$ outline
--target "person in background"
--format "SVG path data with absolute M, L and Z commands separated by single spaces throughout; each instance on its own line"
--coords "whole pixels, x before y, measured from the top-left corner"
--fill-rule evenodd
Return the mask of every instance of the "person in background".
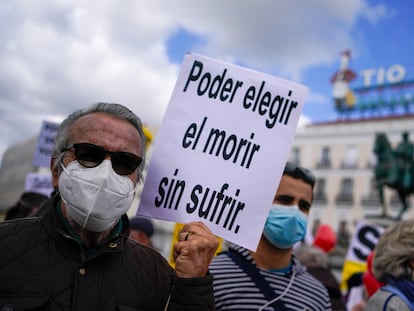
M 302 243 L 294 249 L 294 254 L 301 263 L 306 267 L 307 271 L 324 285 L 328 291 L 332 306 L 332 310 L 339 311 L 345 311 L 346 307 L 344 303 L 342 294 L 339 283 L 332 271 L 329 265 L 329 261 L 328 254 L 336 247 L 336 240 L 335 233 L 329 225 L 325 224 L 321 224 L 315 234 L 315 237 L 312 245 Z
M 304 239 L 307 229 L 307 218 L 312 204 L 315 179 L 314 175 L 308 170 L 288 162 L 285 167 L 280 183 L 276 191 L 256 253 L 239 246 L 231 244 L 228 251 L 215 256 L 210 265 L 210 271 L 214 277 L 214 293 L 216 310 L 299 310 L 317 310 L 324 311 L 331 310 L 330 298 L 326 289 L 322 284 L 306 271 L 305 267 L 293 255 L 293 246 Z
M 347 310 L 354 311 L 363 311 L 365 307 L 367 300 L 384 284 L 379 282 L 375 277 L 372 271 L 372 262 L 375 251 L 371 251 L 367 258 L 367 267 L 366 271 L 362 272 L 354 273 L 348 280 L 348 294 L 346 295 L 347 301 Z
M 391 226 L 381 235 L 375 248 L 375 252 L 372 267 L 374 275 L 379 282 L 386 283 L 370 297 L 364 309 L 368 311 L 383 310 L 414 311 L 414 220 L 412 219 L 398 222 Z
M 359 310 L 365 306 L 365 289 L 363 283 L 363 272 L 355 272 L 346 280 L 347 286 L 347 291 L 344 297 L 344 301 L 346 304 L 347 310 L 350 311 Z
M 314 220 L 313 223 L 311 234 L 312 234 L 311 240 L 309 244 L 313 243 L 313 240 L 319 227 L 321 224 L 321 220 L 318 218 Z
M 339 227 L 337 233 L 337 247 L 344 251 L 345 251 L 348 249 L 350 242 L 350 237 L 351 237 L 348 229 L 348 225 L 347 221 L 343 220 L 341 222 L 340 220 Z
M 154 233 L 154 228 L 153 224 L 151 220 L 147 218 L 135 216 L 131 219 L 130 220 L 130 233 L 129 237 L 134 240 L 143 244 L 147 246 L 152 247 L 152 243 L 151 238 Z
M 18 201 L 15 205 L 9 208 L 6 213 L 5 220 L 9 220 L 14 219 L 34 216 L 38 212 L 40 208 L 45 202 L 49 200 L 48 196 L 35 192 L 23 192 Z
M 59 190 L 45 207 L 41 217 L 28 218 L 0 223 L 0 310 L 43 310 L 76 311 L 143 310 L 214 310 L 212 277 L 208 272 L 208 267 L 218 245 L 218 240 L 202 222 L 192 222 L 185 225 L 179 235 L 179 241 L 174 245 L 175 271 L 171 268 L 166 260 L 155 250 L 129 239 L 129 221 L 126 213 L 132 204 L 137 183 L 141 181 L 145 155 L 145 141 L 140 119 L 129 109 L 119 104 L 99 103 L 71 113 L 61 124 L 56 137 L 51 163 L 53 186 Z

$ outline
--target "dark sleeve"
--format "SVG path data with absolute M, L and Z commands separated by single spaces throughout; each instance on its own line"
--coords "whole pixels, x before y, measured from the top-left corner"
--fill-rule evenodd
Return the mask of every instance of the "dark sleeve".
M 207 311 L 214 310 L 213 280 L 213 275 L 209 275 L 202 278 L 174 278 L 168 309 L 170 311 L 188 311 L 192 310 L 203 311 Z

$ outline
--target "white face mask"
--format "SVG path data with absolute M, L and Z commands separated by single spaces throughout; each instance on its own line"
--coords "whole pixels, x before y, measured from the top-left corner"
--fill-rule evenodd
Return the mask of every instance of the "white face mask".
M 66 168 L 61 164 L 63 171 L 60 176 L 58 182 L 60 194 L 70 217 L 79 225 L 88 230 L 96 232 L 102 232 L 112 227 L 130 207 L 134 198 L 135 189 L 134 184 L 129 177 L 119 175 L 113 171 L 110 160 L 104 160 L 101 164 L 93 168 L 85 168 L 76 161 L 71 162 Z

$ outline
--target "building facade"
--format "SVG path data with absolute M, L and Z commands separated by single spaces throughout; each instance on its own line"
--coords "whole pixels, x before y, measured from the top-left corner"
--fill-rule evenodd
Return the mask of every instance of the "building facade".
M 378 160 L 373 151 L 375 138 L 377 133 L 385 133 L 394 149 L 402 139 L 402 133 L 408 131 L 414 140 L 414 115 L 402 115 L 354 120 L 344 120 L 309 125 L 299 128 L 293 141 L 289 160 L 312 170 L 317 178 L 315 189 L 314 202 L 310 216 L 309 225 L 310 230 L 319 223 L 329 224 L 337 231 L 341 222 L 346 221 L 351 232 L 358 220 L 380 215 L 382 211 L 381 203 L 376 185 L 374 169 Z M 385 200 L 389 215 L 393 217 L 397 216 L 402 205 L 395 190 L 385 186 Z M 412 208 L 405 213 L 403 219 L 414 216 L 413 194 L 408 199 Z

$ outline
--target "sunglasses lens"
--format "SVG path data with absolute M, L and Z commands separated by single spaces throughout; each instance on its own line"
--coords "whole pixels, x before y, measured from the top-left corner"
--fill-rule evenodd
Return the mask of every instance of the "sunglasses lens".
M 75 151 L 75 155 L 78 162 L 85 167 L 90 168 L 98 166 L 104 159 L 105 157 L 105 151 L 102 147 L 90 144 L 85 143 L 82 143 L 78 144 L 74 144 Z
M 78 162 L 83 166 L 87 168 L 92 168 L 97 166 L 102 163 L 108 153 L 111 157 L 112 167 L 114 171 L 120 175 L 128 175 L 134 172 L 138 167 L 142 160 L 141 158 L 131 153 L 125 152 L 113 152 L 107 151 L 101 146 L 96 145 L 87 143 L 80 143 L 72 145 L 75 150 L 75 155 Z
M 121 175 L 128 175 L 135 171 L 141 162 L 142 160 L 138 157 L 132 154 L 124 152 L 116 152 L 112 157 L 112 165 L 115 172 Z

